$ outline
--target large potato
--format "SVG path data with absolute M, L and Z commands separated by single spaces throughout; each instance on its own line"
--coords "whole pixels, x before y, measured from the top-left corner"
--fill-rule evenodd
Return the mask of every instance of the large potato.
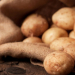
M 23 42 L 34 43 L 43 43 L 41 39 L 37 37 L 29 37 L 25 39 L 24 38 Z
M 54 50 L 58 50 L 56 51 L 60 50 L 63 51 L 66 46 L 70 44 L 75 43 L 75 39 L 67 37 L 60 37 L 62 38 L 58 38 L 51 43 L 50 45 L 50 49 Z
M 66 7 L 59 9 L 52 17 L 52 19 L 53 23 L 59 27 L 60 27 L 66 30 L 72 30 L 74 25 L 74 13 L 73 9 L 68 7 Z
M 51 42 L 60 37 L 68 37 L 68 35 L 67 31 L 66 31 L 63 29 L 56 27 L 52 27 L 54 28 L 51 28 L 45 31 L 43 35 L 42 36 L 42 41 L 45 43 L 50 45 Z
M 68 54 L 64 52 L 60 51 L 57 51 L 53 52 L 47 55 L 44 61 L 44 67 L 47 72 L 51 75 L 67 75 L 73 70 L 74 66 L 74 59 Z
M 46 18 L 45 20 L 42 16 L 35 14 L 31 14 L 33 15 L 28 16 L 24 21 L 21 27 L 21 30 L 23 34 L 27 37 L 34 36 L 39 36 L 43 34 L 43 32 L 47 30 L 48 28 L 48 24 L 46 20 Z

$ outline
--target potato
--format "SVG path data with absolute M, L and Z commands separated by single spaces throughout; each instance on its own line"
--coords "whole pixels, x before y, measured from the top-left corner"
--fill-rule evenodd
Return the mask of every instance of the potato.
M 75 35 L 74 31 L 71 31 L 69 34 L 70 39 L 71 38 L 74 38 L 75 40 Z
M 64 52 L 60 51 L 57 51 L 53 52 L 47 55 L 44 61 L 44 67 L 47 72 L 51 75 L 67 75 L 73 70 L 74 66 L 74 59 L 68 54 Z
M 51 42 L 60 37 L 68 37 L 68 35 L 67 31 L 66 31 L 63 29 L 55 27 L 51 28 L 45 31 L 43 35 L 42 36 L 42 41 L 45 43 L 50 45 Z
M 41 39 L 37 37 L 29 37 L 25 39 L 24 38 L 23 42 L 34 43 L 43 43 Z
M 33 36 L 37 36 L 35 37 L 42 35 L 42 33 L 48 29 L 48 24 L 46 20 L 42 17 L 41 16 L 36 14 L 31 14 L 33 15 L 28 16 L 24 21 L 21 27 L 21 30 L 23 34 L 27 37 Z
M 73 58 L 75 62 L 75 43 L 73 43 L 69 45 L 64 48 L 64 52 L 68 53 L 69 54 L 73 57 Z
M 74 19 L 73 15 L 74 17 L 74 12 L 72 8 L 66 7 L 59 9 L 52 17 L 52 19 L 53 23 L 59 27 L 64 29 L 67 30 L 72 30 L 74 25 Z
M 45 5 L 50 1 L 48 0 L 35 0 L 37 1 L 33 0 L 9 0 L 11 1 L 5 0 L 1 0 L 0 2 L 1 12 L 5 15 L 12 19 L 17 25 L 20 23 L 21 23 L 21 19 L 24 18 L 25 15 L 37 9 L 38 8 L 39 8 Z
M 58 51 L 58 50 L 63 51 L 66 46 L 75 42 L 75 39 L 67 37 L 62 37 L 58 38 L 51 43 L 50 45 L 50 49 Z

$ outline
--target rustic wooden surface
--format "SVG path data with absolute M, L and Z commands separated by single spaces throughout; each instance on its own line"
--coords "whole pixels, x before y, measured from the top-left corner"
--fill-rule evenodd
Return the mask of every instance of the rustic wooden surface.
M 6 57 L 8 58 L 3 58 L 3 61 L 0 61 L 0 75 L 50 75 L 48 74 L 47 74 L 43 67 L 37 66 L 35 66 L 30 63 L 30 59 L 24 59 L 20 60 L 11 58 L 12 57 Z M 70 73 L 72 74 L 68 74 L 71 75 L 75 75 L 75 73 Z
M 12 57 L 6 57 L 8 58 L 3 58 L 2 62 L 1 60 L 0 63 L 0 75 L 50 75 L 48 74 L 47 74 L 43 67 L 37 66 L 35 66 L 30 63 L 30 59 L 24 59 L 20 60 L 11 58 Z

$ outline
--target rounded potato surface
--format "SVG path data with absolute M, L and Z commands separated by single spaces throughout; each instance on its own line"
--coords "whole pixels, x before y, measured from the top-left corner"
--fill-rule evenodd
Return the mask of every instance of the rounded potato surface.
M 68 35 L 67 31 L 61 28 L 56 27 L 52 27 L 54 28 L 51 28 L 47 30 L 43 33 L 42 38 L 43 42 L 50 45 L 51 43 L 51 42 L 60 37 L 68 37 Z
M 48 55 L 47 56 L 44 61 L 44 67 L 47 72 L 51 75 L 66 75 L 70 73 L 74 67 L 74 59 L 68 54 L 64 52 L 60 51 L 56 51 L 54 52 L 53 52 Z
M 66 46 L 75 42 L 75 39 L 67 37 L 60 37 L 62 38 L 58 38 L 55 40 L 50 44 L 50 49 L 60 51 L 58 50 L 63 51 Z
M 71 31 L 69 34 L 70 39 L 71 38 L 74 38 L 75 40 L 75 35 L 74 31 Z
M 64 7 L 66 8 L 62 8 L 57 11 L 52 17 L 52 19 L 53 23 L 59 27 L 64 29 L 67 30 L 72 30 L 74 25 L 74 13 L 73 9 L 72 9 L 68 7 Z
M 25 39 L 24 38 L 23 42 L 34 43 L 43 43 L 41 39 L 37 37 L 29 37 Z
M 21 30 L 23 34 L 27 37 L 34 36 L 39 36 L 43 34 L 43 32 L 47 30 L 48 28 L 48 24 L 46 20 L 42 17 L 41 16 L 36 14 L 31 14 L 33 15 L 28 16 L 24 21 L 21 27 Z

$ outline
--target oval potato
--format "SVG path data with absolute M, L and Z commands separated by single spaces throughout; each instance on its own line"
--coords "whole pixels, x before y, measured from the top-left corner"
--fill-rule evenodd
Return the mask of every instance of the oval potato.
M 66 7 L 59 9 L 54 15 L 53 13 L 52 19 L 53 23 L 59 27 L 64 29 L 67 30 L 72 30 L 74 25 L 74 13 L 73 9 L 68 7 Z
M 68 37 L 68 35 L 67 31 L 66 31 L 63 29 L 56 27 L 52 27 L 54 28 L 51 28 L 45 31 L 42 36 L 42 41 L 45 43 L 50 45 L 51 42 L 60 37 Z
M 44 61 L 44 67 L 47 72 L 51 75 L 67 75 L 73 70 L 74 66 L 74 59 L 68 54 L 64 52 L 60 51 L 57 51 L 53 52 L 47 55 Z
M 21 30 L 23 34 L 27 37 L 34 36 L 39 36 L 43 34 L 43 32 L 47 30 L 48 28 L 48 24 L 46 20 L 47 19 L 45 19 L 39 15 L 35 14 L 31 14 L 33 15 L 28 16 L 24 21 L 21 27 Z
M 59 51 L 63 51 L 66 46 L 75 42 L 75 39 L 67 37 L 61 37 L 59 38 L 58 38 L 51 43 L 50 45 L 50 49 L 58 51 L 61 50 Z

